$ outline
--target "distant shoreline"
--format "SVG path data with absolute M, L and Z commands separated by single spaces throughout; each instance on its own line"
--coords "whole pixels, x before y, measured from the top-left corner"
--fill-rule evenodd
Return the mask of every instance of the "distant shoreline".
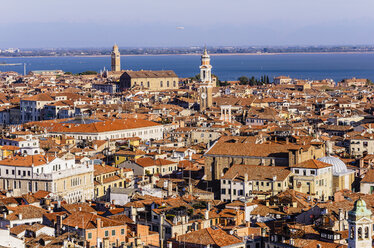
M 328 55 L 331 54 L 374 54 L 374 51 L 370 51 L 368 52 L 298 52 L 290 53 L 292 52 L 278 53 L 210 53 L 211 56 L 246 56 L 250 55 L 257 56 L 264 56 L 285 55 L 299 55 L 297 54 L 306 55 L 311 55 L 315 54 L 319 55 L 324 54 Z M 76 58 L 83 57 L 81 58 L 88 57 L 110 57 L 110 55 L 67 55 L 65 56 L 22 56 L 16 57 L 4 56 L 0 56 L 0 59 L 6 59 L 29 58 L 46 58 L 51 57 L 49 58 L 66 57 L 78 57 Z M 121 55 L 121 57 L 125 57 L 146 56 L 201 56 L 200 54 L 192 53 L 188 53 L 186 54 L 129 54 Z

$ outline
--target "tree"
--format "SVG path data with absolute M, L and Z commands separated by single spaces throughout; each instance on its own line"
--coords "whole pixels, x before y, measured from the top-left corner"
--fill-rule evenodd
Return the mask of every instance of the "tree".
M 239 81 L 241 85 L 247 85 L 249 81 L 248 77 L 244 76 L 242 76 L 238 78 L 238 82 Z
M 77 74 L 78 75 L 94 75 L 99 74 L 95 71 L 86 71 L 82 72 Z
M 257 85 L 257 81 L 253 75 L 249 81 L 249 85 L 252 86 Z

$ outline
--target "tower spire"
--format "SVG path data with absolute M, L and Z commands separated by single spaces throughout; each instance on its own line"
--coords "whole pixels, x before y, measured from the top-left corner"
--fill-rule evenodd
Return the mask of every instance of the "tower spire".
M 205 45 L 203 53 L 201 56 L 200 76 L 201 84 L 199 91 L 200 91 L 200 110 L 204 110 L 211 107 L 212 105 L 212 84 L 211 71 L 212 67 L 210 63 L 210 58 Z
M 115 72 L 121 71 L 120 60 L 120 54 L 119 49 L 117 44 L 115 43 L 112 50 L 111 55 L 111 70 Z

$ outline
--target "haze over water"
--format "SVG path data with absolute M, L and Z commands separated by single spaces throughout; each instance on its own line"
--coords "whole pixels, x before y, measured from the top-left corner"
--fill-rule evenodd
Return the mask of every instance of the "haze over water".
M 344 78 L 349 78 L 353 77 L 362 78 L 368 78 L 374 81 L 374 54 L 290 54 L 268 55 L 233 55 L 211 56 L 211 61 L 213 68 L 213 74 L 217 75 L 220 80 L 235 80 L 241 76 L 254 76 L 258 78 L 263 75 L 267 75 L 271 78 L 276 76 L 283 75 L 289 76 L 293 78 L 308 79 L 316 79 L 314 80 L 329 78 L 339 81 Z M 167 55 L 155 56 L 152 55 L 148 56 L 121 56 L 121 65 L 122 69 L 138 70 L 174 70 L 179 77 L 190 77 L 199 74 L 200 56 L 190 55 Z M 77 73 L 89 70 L 99 71 L 105 68 L 110 69 L 110 57 L 30 57 L 26 58 L 0 58 L 0 63 L 4 62 L 9 63 L 27 63 L 27 71 L 36 70 L 49 70 L 60 69 L 66 72 L 70 72 Z M 23 66 L 1 66 L 0 71 L 12 71 L 23 72 Z

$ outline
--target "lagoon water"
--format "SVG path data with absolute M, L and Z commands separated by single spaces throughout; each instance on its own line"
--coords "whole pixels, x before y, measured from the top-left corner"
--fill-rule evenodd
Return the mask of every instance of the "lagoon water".
M 356 77 L 359 78 L 368 78 L 374 81 L 374 53 L 364 53 L 352 54 L 287 54 L 265 55 L 211 55 L 211 63 L 213 67 L 213 74 L 216 74 L 220 80 L 235 80 L 239 77 L 244 75 L 249 77 L 254 76 L 258 78 L 263 75 L 267 75 L 271 78 L 281 75 L 304 79 L 322 79 L 329 78 L 339 81 L 344 78 Z M 199 73 L 200 56 L 196 55 L 146 55 L 144 56 L 121 56 L 121 65 L 122 69 L 140 70 L 174 70 L 179 77 L 190 77 Z M 14 58 L 0 58 L 0 63 L 4 62 L 9 63 L 27 63 L 27 71 L 36 70 L 49 70 L 60 69 L 66 72 L 71 72 L 76 73 L 89 70 L 100 71 L 105 67 L 110 68 L 110 56 L 105 56 L 101 57 L 36 57 Z M 23 66 L 0 66 L 0 71 L 12 71 L 23 72 Z

